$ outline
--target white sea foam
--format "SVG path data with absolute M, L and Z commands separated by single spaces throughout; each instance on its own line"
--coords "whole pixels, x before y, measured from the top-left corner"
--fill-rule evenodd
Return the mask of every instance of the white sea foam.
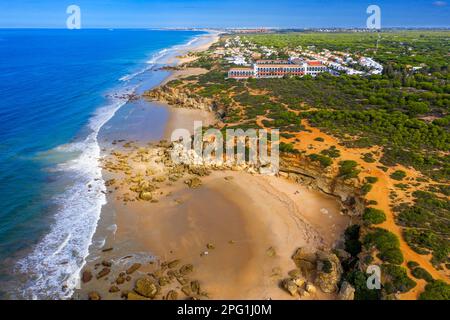
M 162 49 L 151 57 L 147 62 L 147 66 L 140 70 L 134 73 L 125 75 L 118 80 L 122 81 L 127 82 L 144 73 L 150 70 L 156 66 L 162 59 L 169 56 L 173 53 L 184 49 L 186 50 L 190 48 L 194 43 L 202 40 L 206 35 L 201 35 L 193 38 L 186 43 L 179 45 L 175 45 L 169 48 Z
M 118 80 L 122 81 L 127 82 L 144 73 L 154 68 L 158 61 L 159 60 L 165 56 L 169 51 L 169 49 L 164 49 L 160 51 L 157 54 L 153 55 L 151 59 L 147 61 L 147 66 L 146 66 L 142 69 L 134 73 L 125 75 Z
M 79 282 L 79 274 L 85 263 L 91 241 L 96 229 L 102 207 L 106 202 L 106 189 L 99 164 L 100 148 L 97 140 L 98 134 L 103 125 L 111 119 L 119 108 L 127 102 L 122 99 L 117 99 L 107 106 L 100 108 L 90 120 L 89 125 L 91 132 L 83 141 L 65 145 L 57 148 L 58 152 L 80 152 L 77 157 L 58 166 L 58 170 L 68 175 L 73 182 L 64 193 L 54 199 L 59 206 L 54 218 L 54 222 L 49 232 L 34 249 L 30 255 L 18 262 L 21 271 L 28 274 L 34 275 L 30 281 L 26 283 L 22 293 L 23 297 L 39 299 L 57 298 L 61 299 L 68 298 L 72 295 Z
M 39 242 L 28 256 L 18 261 L 18 266 L 21 272 L 31 276 L 21 289 L 20 297 L 38 299 L 65 299 L 70 298 L 80 282 L 80 272 L 84 266 L 100 216 L 102 206 L 106 204 L 106 189 L 99 162 L 101 151 L 98 142 L 98 134 L 101 129 L 127 101 L 118 98 L 110 104 L 97 110 L 95 114 L 90 120 L 88 125 L 90 132 L 83 141 L 75 142 L 57 147 L 54 151 L 62 153 L 76 153 L 77 157 L 57 166 L 57 170 L 67 174 L 72 182 L 63 193 L 54 199 L 59 206 L 54 216 L 54 222 L 48 234 Z M 196 37 L 187 44 L 162 50 L 148 61 L 149 67 L 135 74 L 123 77 L 120 79 L 131 79 L 149 69 L 163 57 L 175 50 L 192 45 L 199 37 Z M 134 86 L 116 96 L 123 96 L 136 90 Z

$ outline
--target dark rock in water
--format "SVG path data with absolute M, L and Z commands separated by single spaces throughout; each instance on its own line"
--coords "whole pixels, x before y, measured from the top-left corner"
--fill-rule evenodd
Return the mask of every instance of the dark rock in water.
M 180 269 L 179 271 L 181 275 L 186 275 L 192 272 L 193 272 L 193 265 L 191 264 L 186 264 L 188 265 L 183 265 Z
M 112 265 L 113 264 L 109 261 L 103 260 L 102 263 L 103 266 L 107 267 L 111 267 Z
M 115 287 L 114 285 L 110 287 L 109 292 L 111 293 L 115 293 L 120 291 L 120 290 L 116 285 Z
M 166 300 L 178 300 L 178 293 L 176 291 L 172 290 L 168 292 L 166 296 Z
M 103 278 L 104 277 L 109 274 L 111 270 L 109 269 L 111 268 L 106 267 L 102 269 L 97 275 L 97 279 Z
M 89 282 L 93 277 L 92 273 L 90 272 L 92 271 L 86 270 L 85 270 L 82 275 L 82 282 L 85 283 Z
M 133 265 L 126 270 L 126 272 L 128 275 L 132 274 L 136 271 L 141 267 L 141 264 L 139 263 L 134 263 Z
M 94 291 L 95 292 L 90 292 L 88 295 L 88 299 L 90 300 L 94 300 L 96 301 L 101 300 L 101 295 L 100 297 L 99 293 Z
M 137 279 L 134 290 L 139 294 L 147 298 L 153 299 L 158 293 L 159 292 L 159 288 L 150 278 L 147 277 L 143 278 Z

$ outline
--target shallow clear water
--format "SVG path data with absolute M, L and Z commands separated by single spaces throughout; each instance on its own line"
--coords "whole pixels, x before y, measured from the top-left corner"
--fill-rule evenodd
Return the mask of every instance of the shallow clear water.
M 158 84 L 165 74 L 156 70 L 173 51 L 167 49 L 189 41 L 203 33 L 185 31 L 122 30 L 0 30 L 0 259 L 0 298 L 60 298 L 69 297 L 77 280 L 78 272 L 83 264 L 102 206 L 105 202 L 104 185 L 98 163 L 99 152 L 98 133 L 104 127 L 109 136 L 120 135 L 119 122 L 121 117 L 131 116 L 140 117 L 133 104 L 128 104 L 120 95 Z M 158 131 L 168 115 L 156 108 L 148 120 Z

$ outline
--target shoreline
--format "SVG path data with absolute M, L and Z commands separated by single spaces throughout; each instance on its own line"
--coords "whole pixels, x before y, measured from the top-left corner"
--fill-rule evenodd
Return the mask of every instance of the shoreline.
M 203 186 L 199 189 L 187 189 L 183 181 L 160 186 L 158 199 L 149 203 L 128 201 L 129 182 L 122 182 L 109 191 L 107 204 L 103 209 L 95 238 L 105 238 L 101 248 L 92 248 L 82 279 L 89 278 L 72 297 L 79 299 L 85 299 L 95 292 L 103 299 L 119 299 L 132 291 L 136 275 L 155 274 L 155 266 L 161 266 L 174 259 L 196 266 L 194 274 L 207 291 L 207 297 L 215 299 L 290 299 L 289 294 L 279 288 L 280 278 L 296 267 L 290 256 L 300 247 L 313 251 L 334 247 L 342 241 L 342 235 L 351 220 L 341 213 L 342 205 L 335 198 L 280 177 L 255 176 L 244 172 L 216 171 L 201 181 Z M 172 108 L 168 106 L 169 116 L 164 133 L 165 139 L 174 128 L 187 128 L 194 120 L 214 121 L 215 117 L 210 111 Z M 329 294 L 316 292 L 311 298 L 307 292 L 302 299 L 335 299 L 337 293 Z M 159 86 L 178 77 L 189 76 L 190 68 L 172 73 Z M 136 152 L 140 147 L 126 142 L 123 147 L 113 148 L 119 152 Z M 118 175 L 103 171 L 105 181 L 118 180 Z M 197 50 L 205 50 L 217 40 L 217 34 L 209 43 L 199 46 Z M 226 274 L 220 282 L 215 273 L 221 266 Z M 122 282 L 122 278 L 134 265 L 139 265 L 138 271 L 130 273 Z M 143 170 L 143 164 L 134 163 L 132 172 Z M 243 188 L 251 180 L 254 189 Z M 185 63 L 184 58 L 177 57 L 179 65 Z M 270 249 L 277 253 L 268 255 Z M 96 274 L 98 279 L 91 279 Z M 261 269 L 260 265 L 268 265 Z M 181 290 L 176 286 L 173 290 Z
M 80 275 L 73 275 L 77 280 L 74 281 L 81 284 L 82 278 L 81 271 L 86 267 L 89 259 L 95 259 L 95 255 L 92 253 L 97 251 L 104 245 L 107 239 L 106 233 L 107 234 L 114 230 L 114 225 L 113 223 L 115 215 L 114 208 L 111 200 L 108 194 L 104 191 L 106 198 L 105 202 L 102 206 L 100 214 L 92 235 L 87 255 L 84 258 L 84 263 L 80 268 Z M 183 48 L 176 48 L 175 53 L 176 55 L 167 60 L 164 64 L 165 66 L 173 65 L 177 66 L 184 63 L 180 55 L 187 54 L 191 52 L 196 52 L 205 50 L 219 39 L 218 33 L 214 32 L 208 32 L 208 33 L 201 35 L 195 37 L 185 44 L 178 45 L 174 46 Z M 176 72 L 171 72 L 168 76 L 162 79 L 155 87 L 156 88 L 161 86 L 172 78 Z M 78 290 L 77 288 L 70 296 L 74 298 Z M 195 43 L 196 41 L 200 41 L 207 38 L 206 42 Z M 104 172 L 102 174 L 103 181 L 106 181 Z M 109 226 L 106 229 L 101 226 L 106 224 Z M 179 123 L 176 119 L 171 123 Z M 104 153 L 104 149 L 101 152 L 101 158 Z M 185 123 L 182 118 L 180 123 Z M 125 102 L 121 107 L 127 104 Z M 166 132 L 163 136 L 167 136 Z

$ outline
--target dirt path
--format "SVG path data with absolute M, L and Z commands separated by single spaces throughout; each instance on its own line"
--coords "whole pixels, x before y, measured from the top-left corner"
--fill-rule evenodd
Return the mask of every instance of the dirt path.
M 417 299 L 419 294 L 423 291 L 427 281 L 414 278 L 406 264 L 409 261 L 415 261 L 435 278 L 445 281 L 449 283 L 449 275 L 439 271 L 433 267 L 430 261 L 431 255 L 421 255 L 412 250 L 405 241 L 402 234 L 402 228 L 395 223 L 395 215 L 392 209 L 393 204 L 389 196 L 391 191 L 395 190 L 399 197 L 395 201 L 398 203 L 407 202 L 411 202 L 412 199 L 403 192 L 394 186 L 399 181 L 394 181 L 390 178 L 390 174 L 396 170 L 404 170 L 409 178 L 416 178 L 421 177 L 420 173 L 413 169 L 404 167 L 399 165 L 385 172 L 378 167 L 382 164 L 378 160 L 372 163 L 367 163 L 362 160 L 363 155 L 370 152 L 382 154 L 382 150 L 378 147 L 368 148 L 347 148 L 339 145 L 339 140 L 311 126 L 305 119 L 302 123 L 307 131 L 303 131 L 296 134 L 292 139 L 281 139 L 285 142 L 294 144 L 297 149 L 307 151 L 307 154 L 318 153 L 333 146 L 340 151 L 341 155 L 336 164 L 341 160 L 352 160 L 358 163 L 361 169 L 360 180 L 370 176 L 379 178 L 374 187 L 366 196 L 368 200 L 376 200 L 378 204 L 373 207 L 383 210 L 386 214 L 386 222 L 378 226 L 395 234 L 399 238 L 400 244 L 400 248 L 404 256 L 404 262 L 402 265 L 407 271 L 409 276 L 417 282 L 417 286 L 407 293 L 400 295 L 401 299 L 408 300 Z M 424 189 L 430 184 L 422 183 L 419 187 L 414 187 L 413 190 Z M 262 126 L 262 121 L 265 117 L 259 117 L 256 121 L 258 125 Z M 316 141 L 315 138 L 322 138 L 324 141 Z M 337 171 L 336 167 L 332 169 Z

